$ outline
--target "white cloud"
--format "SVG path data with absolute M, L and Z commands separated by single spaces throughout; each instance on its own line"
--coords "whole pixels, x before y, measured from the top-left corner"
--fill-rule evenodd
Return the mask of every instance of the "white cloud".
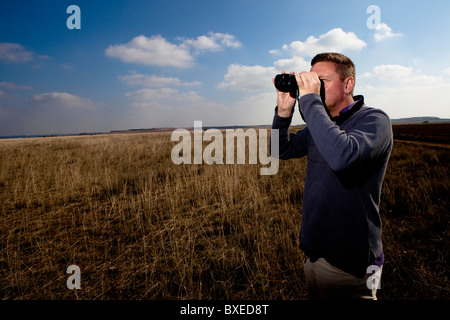
M 197 86 L 202 84 L 198 81 L 186 82 L 182 81 L 178 78 L 170 77 L 164 77 L 153 75 L 149 75 L 134 73 L 136 74 L 127 75 L 123 76 L 119 76 L 119 79 L 127 84 L 132 85 L 140 85 L 144 87 L 154 87 L 175 86 Z
M 374 67 L 372 71 L 366 73 L 360 77 L 361 81 L 356 91 L 364 95 L 366 104 L 375 107 L 380 108 L 388 113 L 391 118 L 398 118 L 424 116 L 437 116 L 443 118 L 450 118 L 450 109 L 443 107 L 447 105 L 450 100 L 450 83 L 444 79 L 444 77 L 425 74 L 409 66 L 397 65 L 381 65 Z
M 407 67 L 400 65 L 381 65 L 374 67 L 372 72 L 368 72 L 360 76 L 361 79 L 374 79 L 376 78 L 385 81 L 390 80 L 388 81 L 401 79 L 412 76 L 412 67 Z
M 124 95 L 131 100 L 131 107 L 125 119 L 131 123 L 136 127 L 192 127 L 195 120 L 200 120 L 204 121 L 204 125 L 224 125 L 223 121 L 226 119 L 232 123 L 230 109 L 223 104 L 200 96 L 196 91 L 182 92 L 176 89 L 166 88 L 151 89 L 145 88 L 133 92 L 129 92 Z
M 217 86 L 220 88 L 245 91 L 258 90 L 273 89 L 272 78 L 283 70 L 287 72 L 296 72 L 305 71 L 310 69 L 310 62 L 304 59 L 307 57 L 311 57 L 316 55 L 317 53 L 334 51 L 341 52 L 347 50 L 359 50 L 366 46 L 365 42 L 361 40 L 352 32 L 345 32 L 339 28 L 335 28 L 317 38 L 313 36 L 308 37 L 305 42 L 299 41 L 295 41 L 288 45 L 282 45 L 283 52 L 288 52 L 291 57 L 286 59 L 280 59 L 274 62 L 272 66 L 266 67 L 257 65 L 253 66 L 240 65 L 236 64 L 230 65 L 227 73 L 224 77 L 224 81 Z M 271 54 L 279 55 L 282 52 L 278 50 L 270 50 Z
M 65 92 L 50 92 L 46 93 L 34 95 L 32 99 L 27 102 L 35 107 L 48 108 L 55 108 L 78 109 L 92 109 L 101 104 L 99 104 L 89 99 L 85 99 Z
M 393 33 L 391 28 L 386 24 L 384 23 L 379 23 L 375 28 L 375 34 L 374 36 L 376 41 L 381 41 L 390 38 L 402 36 L 402 34 L 400 33 Z
M 265 67 L 257 65 L 255 66 L 249 66 L 243 65 L 233 64 L 228 67 L 228 72 L 224 77 L 224 81 L 218 85 L 219 88 L 235 90 L 248 91 L 266 89 L 273 87 L 271 79 L 276 75 L 276 69 L 273 67 Z
M 246 125 L 258 125 L 271 123 L 276 102 L 276 91 L 257 93 L 257 94 L 245 97 L 231 106 L 215 101 L 206 98 L 193 91 L 187 92 L 181 92 L 175 89 L 161 88 L 159 89 L 142 89 L 134 92 L 130 92 L 125 95 L 131 100 L 131 107 L 127 115 L 127 121 L 133 124 L 134 127 L 193 127 L 194 121 L 199 120 L 203 121 L 203 126 Z M 301 119 L 298 114 L 296 120 Z
M 129 92 L 125 94 L 125 96 L 130 97 L 132 100 L 137 101 L 144 101 L 146 102 L 157 101 L 168 97 L 177 95 L 179 92 L 178 90 L 169 88 L 151 89 L 144 88 L 146 89 L 141 89 L 133 92 Z
M 277 71 L 277 73 L 279 73 L 284 70 L 284 71 L 289 72 L 297 72 L 309 70 L 311 66 L 310 65 L 310 61 L 306 61 L 304 58 L 300 57 L 292 57 L 294 58 L 286 59 L 281 59 L 275 62 L 274 61 L 274 66 Z
M 37 94 L 22 102 L 18 102 L 7 105 L 0 105 L 6 118 L 0 119 L 0 131 L 7 135 L 20 134 L 52 134 L 69 133 L 92 132 L 104 131 L 108 128 L 110 130 L 116 128 L 118 123 L 110 110 L 106 110 L 107 104 L 87 99 L 65 92 L 46 92 L 48 93 Z
M 190 54 L 189 49 L 186 45 L 182 44 L 178 45 L 171 43 L 159 35 L 148 38 L 143 35 L 134 38 L 129 42 L 125 44 L 110 45 L 105 51 L 105 54 L 110 57 L 116 57 L 124 62 L 148 65 L 165 66 L 171 66 L 184 68 L 192 66 L 193 62 L 193 58 Z
M 208 35 L 204 35 L 200 36 L 195 39 L 188 39 L 184 41 L 184 44 L 192 47 L 199 52 L 206 51 L 219 51 L 226 47 L 237 48 L 241 47 L 242 45 L 234 36 L 230 34 L 209 32 Z
M 106 56 L 118 58 L 124 62 L 159 66 L 170 66 L 184 68 L 188 68 L 192 66 L 194 62 L 194 58 L 191 49 L 198 53 L 209 51 L 219 51 L 226 47 L 237 48 L 242 45 L 233 35 L 221 33 L 215 33 L 211 32 L 206 35 L 199 36 L 195 39 L 191 39 L 177 38 L 183 42 L 179 44 L 174 44 L 168 41 L 160 35 L 153 36 L 149 38 L 143 35 L 133 38 L 130 42 L 123 44 L 110 45 L 105 51 Z
M 412 85 L 396 87 L 386 85 L 380 86 L 372 86 L 368 85 L 361 87 L 360 92 L 365 96 L 365 103 L 369 106 L 379 108 L 387 112 L 390 117 L 394 119 L 399 118 L 425 116 L 437 116 L 443 118 L 450 118 L 450 113 L 449 108 L 443 107 L 447 105 L 450 100 L 450 83 L 442 83 L 431 85 Z
M 348 50 L 359 50 L 363 48 L 367 45 L 364 41 L 358 38 L 354 32 L 346 32 L 339 28 L 335 28 L 322 35 L 317 38 L 313 36 L 308 37 L 305 42 L 299 41 L 295 41 L 288 45 L 283 45 L 283 50 L 289 51 L 292 56 L 308 57 L 312 57 L 321 52 L 342 52 Z
M 372 72 L 368 72 L 362 75 L 359 79 L 366 80 L 378 80 L 384 83 L 389 83 L 389 84 L 397 87 L 407 85 L 434 85 L 442 82 L 442 79 L 439 77 L 427 75 L 414 70 L 413 67 L 409 67 L 401 65 L 381 65 L 374 67 Z
M 235 120 L 236 124 L 245 125 L 270 125 L 273 119 L 277 96 L 276 97 L 275 87 L 273 90 L 256 94 L 257 95 L 247 96 L 237 102 L 232 108 L 233 114 L 239 115 L 239 118 Z M 293 124 L 297 124 L 300 119 L 300 115 L 297 111 L 293 119 Z
M 151 89 L 145 88 L 133 92 L 129 92 L 124 95 L 133 101 L 132 107 L 142 107 L 161 106 L 164 110 L 169 107 L 174 107 L 178 106 L 182 109 L 186 108 L 192 111 L 192 109 L 185 106 L 200 106 L 211 105 L 213 104 L 220 105 L 215 102 L 209 101 L 194 91 L 182 92 L 176 89 L 167 88 Z
M 275 50 L 269 50 L 269 53 L 275 55 L 281 55 L 282 53 L 282 51 L 278 49 L 273 49 Z
M 0 43 L 0 61 L 8 63 L 20 63 L 27 62 L 32 60 L 34 56 L 34 52 L 25 49 L 22 45 L 14 43 Z
M 282 59 L 275 61 L 272 67 L 265 67 L 257 65 L 253 66 L 240 65 L 234 64 L 229 66 L 227 74 L 224 77 L 224 81 L 218 84 L 218 88 L 227 89 L 243 91 L 249 91 L 268 90 L 274 88 L 272 80 L 277 74 L 282 72 L 283 70 L 287 72 L 297 72 L 307 70 L 311 67 L 309 62 L 300 57 L 294 57 L 289 59 Z

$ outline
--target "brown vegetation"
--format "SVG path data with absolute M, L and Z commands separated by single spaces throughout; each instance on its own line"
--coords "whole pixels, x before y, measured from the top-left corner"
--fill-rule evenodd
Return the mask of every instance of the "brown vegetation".
M 298 248 L 301 201 L 307 159 L 281 161 L 279 173 L 270 177 L 259 175 L 260 165 L 173 165 L 170 154 L 175 142 L 170 141 L 170 132 L 0 140 L 0 299 L 306 299 L 306 293 L 303 275 L 303 254 Z M 396 142 L 384 184 L 381 211 L 384 227 L 385 262 L 379 299 L 450 299 L 448 259 L 449 237 L 448 213 L 449 203 L 449 149 Z M 81 290 L 68 290 L 66 268 L 73 263 L 81 268 Z

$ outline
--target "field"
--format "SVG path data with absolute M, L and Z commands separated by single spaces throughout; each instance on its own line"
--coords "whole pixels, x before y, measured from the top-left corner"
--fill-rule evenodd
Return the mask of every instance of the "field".
M 304 254 L 298 248 L 301 200 L 306 166 L 306 159 L 281 161 L 279 172 L 271 176 L 259 175 L 260 165 L 177 165 L 173 164 L 170 155 L 175 142 L 170 141 L 170 132 L 154 132 L 0 140 L 0 299 L 293 299 L 298 300 L 307 299 L 303 271 Z M 407 126 L 394 125 L 396 140 L 383 187 L 381 211 L 386 261 L 378 297 L 383 300 L 422 299 L 450 299 L 449 278 L 449 169 L 450 151 L 448 143 L 450 125 L 439 127 L 431 123 Z M 69 265 L 78 265 L 81 271 L 81 290 L 69 290 L 65 284 L 69 276 L 66 272 Z

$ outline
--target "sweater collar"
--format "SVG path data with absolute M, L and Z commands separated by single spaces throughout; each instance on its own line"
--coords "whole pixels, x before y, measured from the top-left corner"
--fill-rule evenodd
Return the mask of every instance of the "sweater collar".
M 334 117 L 331 117 L 331 119 L 335 124 L 340 125 L 363 106 L 364 102 L 364 97 L 361 95 L 353 96 L 354 102 L 349 105 L 340 111 L 339 115 Z

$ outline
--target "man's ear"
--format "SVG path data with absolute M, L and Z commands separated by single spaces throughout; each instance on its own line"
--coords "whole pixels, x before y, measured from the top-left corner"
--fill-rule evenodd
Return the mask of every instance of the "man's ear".
M 346 94 L 350 94 L 353 91 L 355 83 L 355 79 L 353 77 L 349 77 L 344 80 L 345 84 L 344 90 Z

